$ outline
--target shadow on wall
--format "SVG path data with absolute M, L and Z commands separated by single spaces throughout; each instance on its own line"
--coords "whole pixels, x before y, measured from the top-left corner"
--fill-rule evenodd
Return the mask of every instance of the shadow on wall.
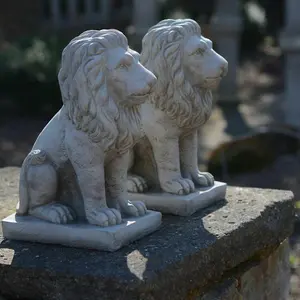
M 274 188 L 276 189 L 288 182 L 284 176 L 291 176 L 290 172 L 292 168 L 283 168 L 272 175 L 263 176 L 263 172 L 269 172 L 275 171 L 275 167 L 277 162 L 285 157 L 289 157 L 295 160 L 294 164 L 298 165 L 300 161 L 298 157 L 300 148 L 300 134 L 299 130 L 290 126 L 277 124 L 259 128 L 249 134 L 222 144 L 212 151 L 208 160 L 208 172 L 211 172 L 217 179 L 240 185 Z M 300 174 L 293 174 L 294 180 Z M 238 182 L 243 176 L 244 180 Z M 254 179 L 250 180 L 251 175 Z
M 221 110 L 224 118 L 226 122 L 226 127 L 224 131 L 228 134 L 233 137 L 240 136 L 245 133 L 250 131 L 250 127 L 247 124 L 243 116 L 240 112 L 237 105 L 233 103 L 221 103 L 224 105 L 218 105 Z

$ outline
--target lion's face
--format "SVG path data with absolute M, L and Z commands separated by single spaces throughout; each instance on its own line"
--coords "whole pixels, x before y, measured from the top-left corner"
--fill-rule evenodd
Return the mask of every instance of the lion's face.
M 107 53 L 107 72 L 106 76 L 107 80 L 107 87 L 110 95 L 113 95 L 115 101 L 123 105 L 128 106 L 137 105 L 145 102 L 146 98 L 145 96 L 150 93 L 157 80 L 153 73 L 144 67 L 139 61 L 139 54 L 131 49 L 129 48 L 126 50 L 120 47 L 109 50 Z
M 186 42 L 184 46 L 183 61 L 183 67 L 185 71 L 185 74 L 190 82 L 193 86 L 197 86 L 203 88 L 213 89 L 217 88 L 222 78 L 227 74 L 228 66 L 228 62 L 220 55 L 213 50 L 212 46 L 212 42 L 210 40 L 198 35 L 192 35 Z

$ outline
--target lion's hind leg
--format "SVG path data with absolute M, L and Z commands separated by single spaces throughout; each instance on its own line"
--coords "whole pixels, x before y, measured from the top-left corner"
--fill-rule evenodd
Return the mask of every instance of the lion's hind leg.
M 55 223 L 61 224 L 70 222 L 75 218 L 74 213 L 66 206 L 56 202 L 58 182 L 57 173 L 56 169 L 47 158 L 46 153 L 35 151 L 32 155 L 31 159 L 28 163 L 26 173 L 26 181 L 28 202 L 28 214 L 43 220 Z M 34 156 L 40 156 L 40 158 Z

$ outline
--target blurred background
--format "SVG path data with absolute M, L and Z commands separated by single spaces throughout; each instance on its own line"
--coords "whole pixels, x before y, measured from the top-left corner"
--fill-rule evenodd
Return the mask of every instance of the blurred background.
M 2 0 L 0 8 L 0 168 L 6 168 L 6 176 L 16 171 L 29 151 L 37 135 L 62 104 L 57 79 L 57 74 L 60 64 L 61 51 L 71 38 L 87 29 L 115 28 L 124 32 L 128 36 L 130 46 L 140 51 L 142 37 L 150 26 L 165 18 L 192 18 L 199 22 L 204 35 L 213 40 L 215 49 L 229 61 L 229 72 L 216 95 L 213 114 L 208 122 L 199 132 L 199 164 L 203 170 L 207 170 L 213 173 L 217 180 L 222 180 L 234 185 L 293 190 L 296 200 L 300 200 L 300 105 L 298 87 L 300 83 L 300 0 L 215 0 L 207 1 L 185 0 L 8 0 Z M 300 299 L 300 227 L 296 220 L 295 231 L 291 239 L 291 299 Z M 7 204 L 0 208 L 0 217 L 6 215 Z M 295 205 L 300 208 L 299 201 Z

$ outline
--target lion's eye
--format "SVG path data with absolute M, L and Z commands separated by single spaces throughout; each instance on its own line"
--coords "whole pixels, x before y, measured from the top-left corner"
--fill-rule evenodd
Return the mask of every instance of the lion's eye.
M 125 64 L 119 64 L 117 68 L 120 69 L 122 69 L 127 70 L 128 68 L 129 67 Z
M 199 48 L 194 52 L 193 51 L 193 55 L 203 55 L 205 53 L 205 49 Z

